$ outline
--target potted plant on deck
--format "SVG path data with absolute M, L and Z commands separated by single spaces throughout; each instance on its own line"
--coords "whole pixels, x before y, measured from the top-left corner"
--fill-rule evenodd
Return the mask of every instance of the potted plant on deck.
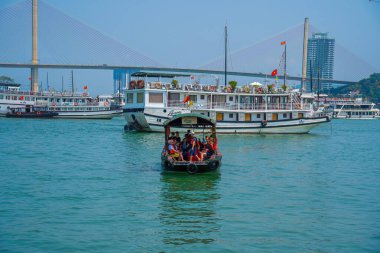
M 176 88 L 176 89 L 180 88 L 178 86 L 178 80 L 174 79 L 171 81 L 172 86 Z
M 235 81 L 231 80 L 230 82 L 229 80 L 229 84 L 231 88 L 232 92 L 234 92 L 236 88 L 237 84 L 237 81 Z
M 268 94 L 269 93 L 275 92 L 274 91 L 274 84 L 271 84 L 267 85 Z

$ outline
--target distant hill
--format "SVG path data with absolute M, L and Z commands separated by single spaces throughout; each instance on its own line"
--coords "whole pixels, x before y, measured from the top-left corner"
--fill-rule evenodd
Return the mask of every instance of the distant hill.
M 349 94 L 351 91 L 351 94 L 359 94 L 368 99 L 368 100 L 377 104 L 380 104 L 380 73 L 372 73 L 369 78 L 363 79 L 357 83 L 355 84 L 344 86 L 334 89 L 331 91 L 332 95 L 336 96 L 340 94 Z

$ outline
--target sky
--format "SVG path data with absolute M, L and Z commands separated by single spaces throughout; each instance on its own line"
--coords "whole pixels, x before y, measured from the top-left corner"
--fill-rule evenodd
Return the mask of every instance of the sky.
M 380 51 L 379 47 L 380 35 L 380 1 L 356 0 L 289 0 L 285 1 L 277 0 L 194 0 L 190 1 L 168 0 L 58 0 L 45 0 L 45 2 L 75 19 L 87 25 L 141 53 L 165 65 L 175 67 L 194 67 L 201 66 L 223 55 L 223 34 L 224 26 L 228 24 L 229 42 L 229 51 L 234 52 L 264 40 L 298 25 L 303 23 L 305 17 L 309 17 L 309 23 L 323 32 L 327 32 L 341 45 L 373 66 L 380 71 Z M 112 74 L 107 73 L 98 78 L 103 83 L 108 82 L 110 86 L 96 84 L 98 92 L 112 92 Z M 20 2 L 19 0 L 1 0 L 0 8 Z M 77 78 L 84 82 L 89 73 L 85 70 L 82 76 L 79 72 Z M 10 70 L 0 69 L 0 75 Z M 45 76 L 44 70 L 39 75 Z M 15 79 L 19 81 L 17 75 Z

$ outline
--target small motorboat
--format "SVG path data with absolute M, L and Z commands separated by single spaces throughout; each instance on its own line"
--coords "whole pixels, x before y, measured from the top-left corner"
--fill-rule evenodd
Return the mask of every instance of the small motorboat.
M 8 111 L 5 116 L 7 117 L 14 118 L 50 118 L 54 117 L 58 115 L 58 113 L 49 111 L 48 112 L 46 107 L 40 107 L 36 106 L 26 105 L 25 107 L 9 108 Z
M 220 168 L 222 156 L 217 146 L 217 139 L 214 120 L 201 114 L 186 113 L 184 114 L 178 114 L 163 123 L 165 130 L 165 144 L 161 156 L 161 163 L 164 170 L 171 171 L 186 172 L 190 174 L 201 173 L 216 171 Z M 170 136 L 171 130 L 185 132 L 188 128 L 186 136 L 180 145 L 174 143 Z M 201 141 L 194 136 L 194 132 L 189 129 L 195 129 L 199 133 L 203 133 L 203 139 L 205 136 L 205 130 L 209 133 L 210 137 L 207 136 L 208 142 L 204 139 Z M 186 150 L 182 148 L 185 141 L 196 144 L 190 144 L 191 147 L 198 145 L 194 154 L 194 149 Z M 173 150 L 174 145 L 177 145 L 176 150 Z M 204 143 L 204 147 L 203 145 L 199 143 Z

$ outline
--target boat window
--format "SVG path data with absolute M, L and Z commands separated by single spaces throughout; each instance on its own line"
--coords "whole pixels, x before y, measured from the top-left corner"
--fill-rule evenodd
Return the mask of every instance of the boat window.
M 231 112 L 229 115 L 229 118 L 233 118 L 233 114 Z
M 261 118 L 261 114 L 257 114 L 257 118 Z
M 126 99 L 126 103 L 130 103 L 129 104 L 133 103 L 133 93 L 128 93 Z
M 197 102 L 197 95 L 190 95 L 190 100 L 194 102 Z
M 163 103 L 163 93 L 149 93 L 149 103 Z
M 226 101 L 226 96 L 224 95 L 214 95 L 212 98 L 213 102 L 221 103 L 225 103 Z
M 200 99 L 203 100 L 205 99 L 205 95 L 200 95 Z
M 138 93 L 137 94 L 137 103 L 144 103 L 144 93 L 142 92 Z
M 287 118 L 287 114 L 285 113 L 283 113 L 283 118 Z
M 180 93 L 174 93 L 170 92 L 168 95 L 168 100 L 171 101 L 179 101 L 180 99 Z
M 229 101 L 233 101 L 233 97 L 231 96 L 229 96 Z

